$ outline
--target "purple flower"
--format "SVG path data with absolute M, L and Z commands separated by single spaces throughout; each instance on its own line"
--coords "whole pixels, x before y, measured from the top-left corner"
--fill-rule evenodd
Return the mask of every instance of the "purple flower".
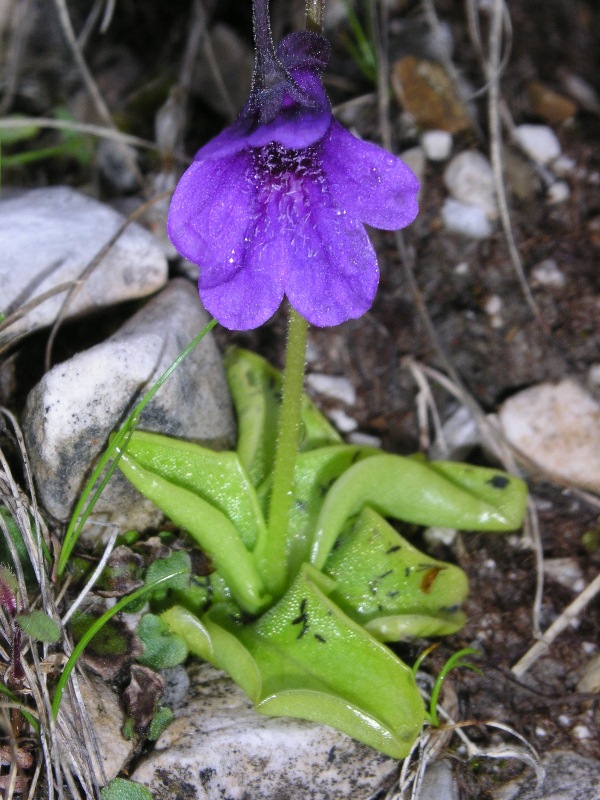
M 169 237 L 179 252 L 200 266 L 199 291 L 204 306 L 223 326 L 240 331 L 257 327 L 273 315 L 286 295 L 295 310 L 315 326 L 331 326 L 362 315 L 373 303 L 379 276 L 376 255 L 362 223 L 391 231 L 411 224 L 417 213 L 418 181 L 409 168 L 399 159 L 379 147 L 355 138 L 334 119 L 320 76 L 330 54 L 327 42 L 316 33 L 304 32 L 288 35 L 274 54 L 257 48 L 257 64 L 251 96 L 236 121 L 197 153 L 194 161 L 181 179 L 172 198 L 168 222 Z

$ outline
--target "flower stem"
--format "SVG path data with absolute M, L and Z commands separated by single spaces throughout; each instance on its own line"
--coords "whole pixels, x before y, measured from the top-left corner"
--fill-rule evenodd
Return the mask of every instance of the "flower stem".
M 268 520 L 268 532 L 265 542 L 264 552 L 255 552 L 259 569 L 269 591 L 276 596 L 285 591 L 287 575 L 287 550 L 289 519 L 293 498 L 293 487 L 294 473 L 299 446 L 301 427 L 301 412 L 308 322 L 290 307 L 286 353 L 286 363 L 283 377 L 282 398 L 278 427 L 278 433 Z
M 324 14 L 325 0 L 306 0 L 306 25 L 307 29 L 318 33 L 322 33 L 323 27 L 323 18 Z
M 253 82 L 254 88 L 260 91 L 267 89 L 281 81 L 285 76 L 285 72 L 277 58 L 271 31 L 269 9 L 269 0 L 253 0 L 253 30 L 255 45 L 255 60 Z

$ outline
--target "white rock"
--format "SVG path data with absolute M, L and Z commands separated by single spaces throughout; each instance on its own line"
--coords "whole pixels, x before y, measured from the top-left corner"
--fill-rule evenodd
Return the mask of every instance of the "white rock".
M 446 546 L 452 545 L 455 540 L 457 535 L 457 530 L 455 529 L 442 527 L 433 527 L 425 530 L 423 536 L 427 544 L 434 546 L 438 544 L 442 544 Z
M 498 211 L 494 185 L 493 171 L 487 158 L 477 151 L 467 150 L 454 157 L 448 165 L 444 174 L 444 180 L 448 190 L 454 199 L 462 203 L 477 207 L 483 210 L 487 218 L 492 221 L 498 217 Z
M 535 284 L 556 288 L 563 288 L 566 282 L 565 274 L 559 268 L 555 259 L 546 259 L 531 269 L 531 279 Z
M 515 140 L 524 152 L 533 160 L 542 165 L 547 165 L 561 154 L 561 145 L 553 130 L 549 126 L 541 125 L 524 124 L 516 127 L 514 133 Z
M 582 693 L 600 693 L 600 654 L 597 654 L 584 665 L 581 677 L 576 688 L 577 692 Z
M 340 800 L 372 797 L 398 769 L 398 763 L 326 726 L 289 718 L 270 718 L 257 713 L 243 692 L 225 675 L 206 664 L 194 663 L 191 667 L 191 691 L 175 711 L 175 719 L 158 740 L 155 748 L 132 774 L 131 779 L 147 786 L 155 797 L 193 797 L 197 800 L 212 800 L 254 798 L 262 800 Z
M 95 460 L 104 449 L 109 436 L 144 392 L 164 371 L 205 324 L 207 317 L 200 304 L 195 287 L 183 279 L 173 281 L 108 340 L 54 367 L 31 392 L 26 404 L 23 427 L 40 498 L 48 511 L 59 520 L 66 520 Z M 213 339 L 209 335 L 183 361 L 142 414 L 139 428 L 216 446 L 231 444 L 234 437 L 234 425 L 228 392 L 220 357 Z M 94 518 L 120 525 L 122 529 L 141 528 L 158 523 L 163 517 L 150 502 L 142 498 L 117 471 L 95 507 Z
M 588 379 L 591 385 L 596 387 L 600 387 L 600 363 L 597 363 L 590 366 L 588 373 Z
M 8 315 L 29 301 L 63 283 L 77 280 L 92 261 L 125 221 L 124 217 L 105 205 L 87 197 L 68 187 L 33 189 L 11 199 L 0 201 L 0 282 L 2 286 L 2 310 Z M 82 314 L 87 311 L 146 296 L 160 289 L 167 281 L 167 261 L 153 236 L 137 224 L 131 223 L 75 294 L 68 310 L 68 317 Z M 65 298 L 64 291 L 38 305 L 0 334 L 0 339 L 53 324 Z
M 424 132 L 421 137 L 421 146 L 427 159 L 431 161 L 437 162 L 446 160 L 450 155 L 452 150 L 453 140 L 451 133 L 441 130 L 430 130 Z
M 483 209 L 477 206 L 467 204 L 451 198 L 447 198 L 444 202 L 442 209 L 442 218 L 444 225 L 448 231 L 462 235 L 474 239 L 483 239 L 492 235 L 492 226 Z
M 475 446 L 479 444 L 481 439 L 478 426 L 470 410 L 465 406 L 460 406 L 444 423 L 442 427 L 441 436 L 436 439 L 429 453 L 429 457 L 433 459 L 444 459 L 461 460 Z
M 318 373 L 309 373 L 306 380 L 308 386 L 317 393 L 331 399 L 338 400 L 349 406 L 355 405 L 356 400 L 356 392 L 351 382 L 346 377 L 340 376 L 334 376 Z
M 583 581 L 583 574 L 580 566 L 577 560 L 572 558 L 545 558 L 543 564 L 544 570 L 544 574 L 563 586 L 574 591 L 581 590 Z
M 506 401 L 499 411 L 500 424 L 508 440 L 529 458 L 545 470 L 561 479 L 596 492 L 600 492 L 600 406 L 592 396 L 571 379 L 566 379 L 556 384 L 543 383 L 520 392 Z
M 569 184 L 565 181 L 560 181 L 556 181 L 549 186 L 546 195 L 548 203 L 552 204 L 556 204 L 564 202 L 570 198 L 570 191 Z
M 565 177 L 574 173 L 576 163 L 574 159 L 568 156 L 561 154 L 552 161 L 551 165 L 552 172 L 559 177 Z
M 327 416 L 341 433 L 350 433 L 358 428 L 358 423 L 355 419 L 351 417 L 342 409 L 334 408 L 327 411 Z
M 350 443 L 361 446 L 377 448 L 381 448 L 382 442 L 381 438 L 376 436 L 359 431 L 350 433 L 346 440 Z
M 407 164 L 416 176 L 422 185 L 425 173 L 425 154 L 421 146 L 415 146 L 404 151 L 400 154 L 400 158 Z

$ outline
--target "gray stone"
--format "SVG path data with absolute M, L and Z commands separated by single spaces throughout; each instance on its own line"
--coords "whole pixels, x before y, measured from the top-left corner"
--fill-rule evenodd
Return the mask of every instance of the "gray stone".
M 468 150 L 457 155 L 449 163 L 444 173 L 444 180 L 449 192 L 455 200 L 482 209 L 488 219 L 492 221 L 496 219 L 498 215 L 493 173 L 490 163 L 486 157 L 477 151 Z
M 194 286 L 182 279 L 176 279 L 106 341 L 54 367 L 31 392 L 26 405 L 23 426 L 40 499 L 54 517 L 63 521 L 67 519 L 96 459 L 105 448 L 108 438 L 144 393 L 202 328 L 207 319 Z M 236 431 L 220 355 L 210 334 L 185 359 L 143 412 L 138 428 L 183 438 L 215 447 L 232 446 Z M 115 473 L 95 507 L 93 518 L 125 528 L 142 528 L 161 523 L 162 515 L 150 502 L 143 499 L 119 473 Z
M 419 800 L 458 800 L 459 796 L 459 790 L 453 775 L 452 766 L 450 762 L 446 760 L 439 760 L 428 766 L 425 772 L 418 796 Z
M 584 757 L 575 753 L 564 751 L 548 752 L 542 760 L 547 774 L 542 785 L 538 787 L 533 770 L 528 770 L 523 777 L 504 785 L 492 792 L 493 800 L 600 800 L 600 762 L 594 759 Z
M 190 667 L 191 691 L 175 710 L 175 720 L 158 739 L 155 749 L 131 775 L 132 779 L 148 786 L 156 800 L 171 800 L 175 797 L 193 797 L 197 800 L 212 800 L 254 798 L 262 800 L 336 800 L 368 798 L 390 783 L 397 772 L 399 763 L 328 727 L 296 719 L 266 717 L 257 713 L 243 692 L 223 673 L 206 664 L 195 662 Z
M 28 191 L 10 199 L 0 201 L 0 282 L 2 286 L 2 310 L 8 315 L 36 297 L 64 283 L 77 280 L 126 219 L 110 208 L 68 187 L 54 187 Z M 167 261 L 151 234 L 133 222 L 125 230 L 95 269 L 78 289 L 69 306 L 67 316 L 72 317 L 91 310 L 146 296 L 160 289 L 167 280 Z M 65 298 L 64 291 L 38 305 L 0 334 L 0 339 L 48 326 L 55 321 Z

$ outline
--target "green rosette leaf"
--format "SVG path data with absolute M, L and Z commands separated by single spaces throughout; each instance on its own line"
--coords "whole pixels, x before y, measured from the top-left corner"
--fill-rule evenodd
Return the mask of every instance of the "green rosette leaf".
M 245 547 L 252 550 L 265 527 L 259 503 L 252 484 L 236 453 L 228 451 L 214 451 L 187 441 L 147 432 L 134 431 L 127 444 L 126 455 L 141 467 L 166 481 L 171 485 L 191 492 L 223 513 L 236 528 Z
M 514 530 L 521 525 L 526 503 L 527 490 L 524 482 L 499 470 L 472 466 L 453 462 L 427 462 L 393 455 L 381 454 L 364 460 L 352 466 L 336 481 L 327 494 L 318 519 L 310 560 L 319 570 L 323 567 L 334 543 L 347 520 L 359 513 L 366 505 L 371 506 L 384 516 L 421 525 L 450 527 L 465 530 L 498 531 Z
M 254 622 L 244 625 L 234 623 L 231 618 L 215 609 L 203 617 L 202 624 L 210 641 L 210 648 L 200 634 L 198 652 L 214 664 L 226 670 L 247 693 L 260 713 L 273 716 L 291 716 L 330 725 L 394 758 L 405 758 L 421 728 L 424 718 L 424 707 L 411 670 L 387 648 L 346 615 L 326 596 L 334 587 L 333 581 L 318 573 L 309 565 L 305 565 L 288 591 L 278 603 Z M 178 634 L 186 630 L 185 612 L 179 611 Z M 186 643 L 192 651 L 193 647 L 189 634 Z M 195 624 L 188 620 L 191 629 Z
M 191 489 L 181 487 L 179 480 L 173 481 L 160 474 L 160 463 L 155 470 L 144 467 L 127 450 L 119 459 L 119 467 L 126 477 L 143 495 L 151 500 L 177 525 L 185 530 L 198 544 L 210 559 L 229 587 L 233 597 L 246 612 L 256 614 L 268 604 L 270 599 L 267 595 L 251 553 L 246 547 L 239 531 L 225 514 Z
M 338 539 L 325 564 L 324 572 L 337 582 L 331 598 L 345 613 L 382 641 L 396 641 L 410 638 L 448 635 L 460 629 L 466 620 L 460 607 L 467 597 L 468 583 L 465 573 L 456 566 L 436 560 L 422 553 L 405 539 L 378 514 L 367 507 Z

